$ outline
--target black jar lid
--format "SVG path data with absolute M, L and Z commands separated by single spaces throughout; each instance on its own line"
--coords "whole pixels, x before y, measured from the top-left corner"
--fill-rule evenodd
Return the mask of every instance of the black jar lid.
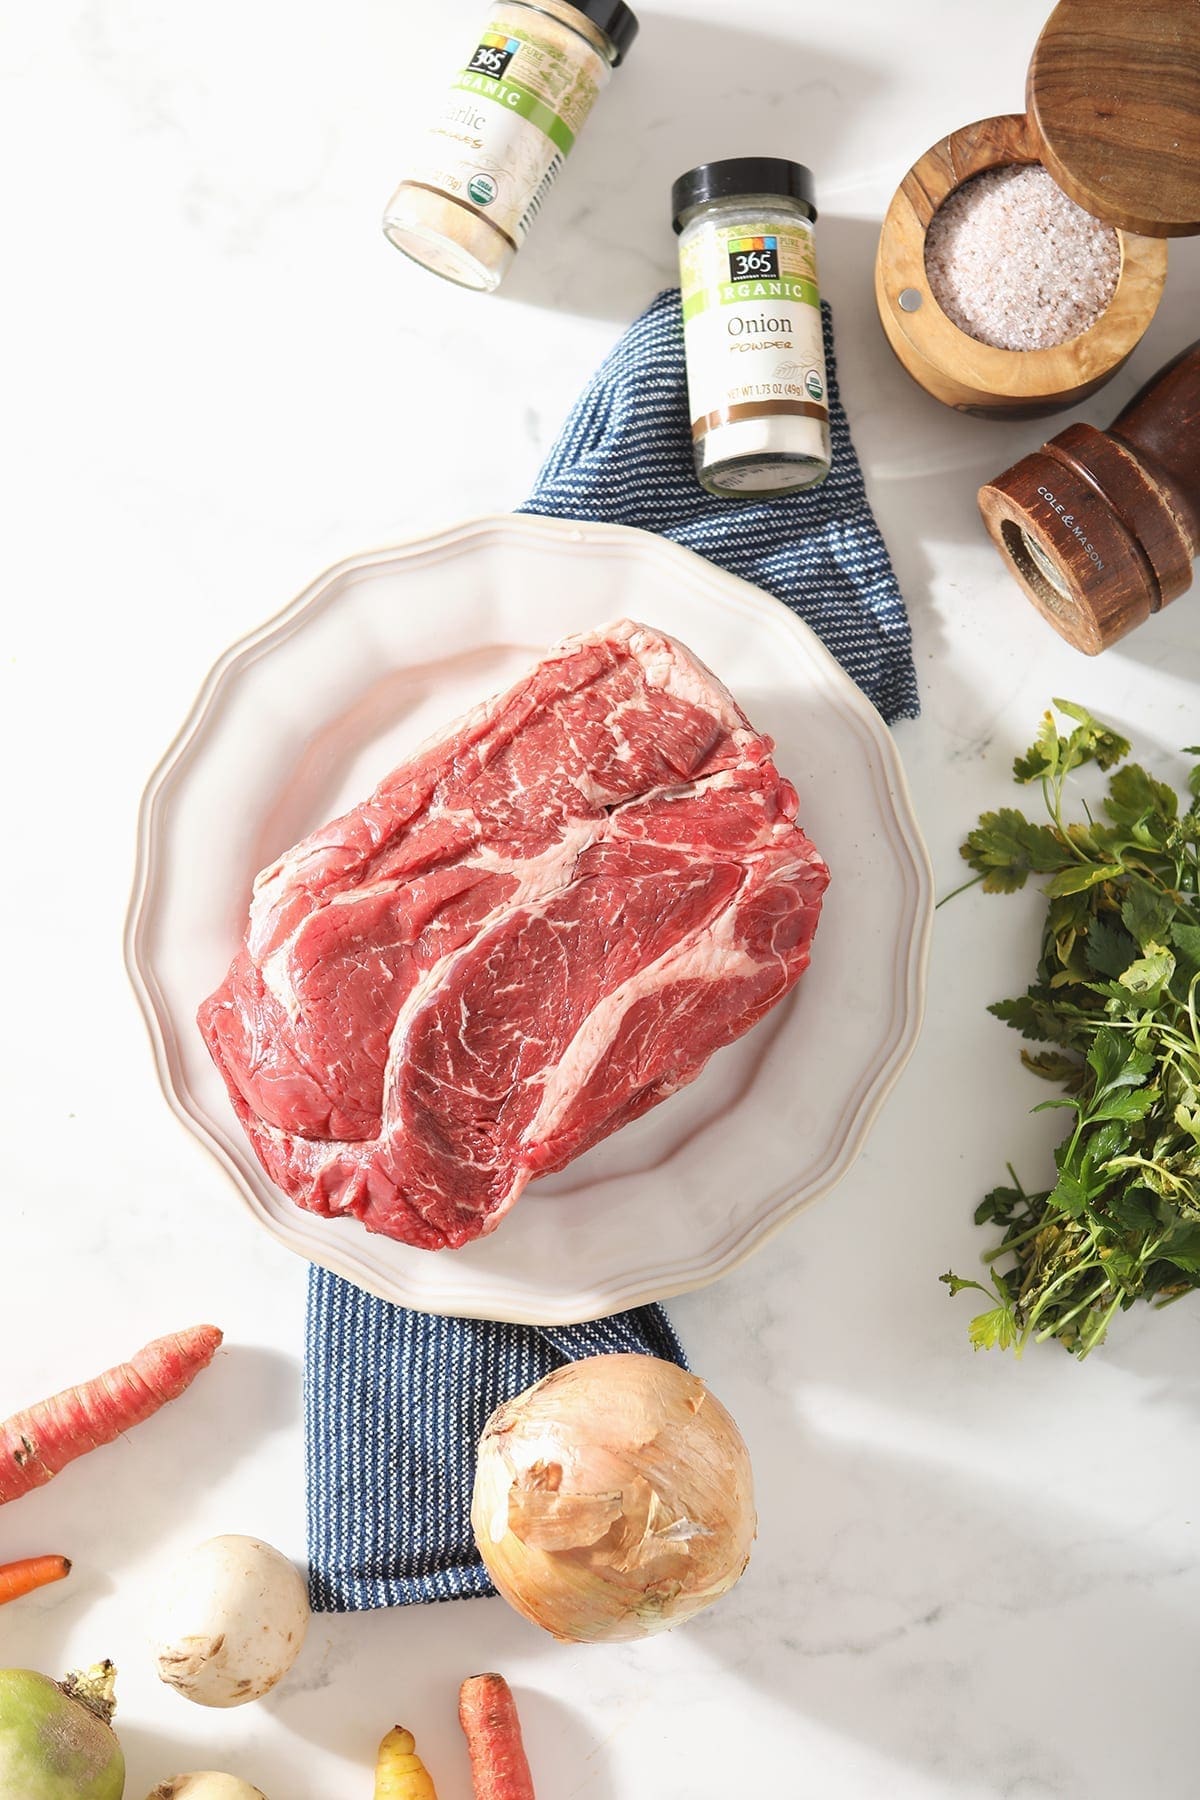
M 780 196 L 794 201 L 811 221 L 817 218 L 812 172 L 805 166 L 786 159 L 770 157 L 739 157 L 700 165 L 676 180 L 673 185 L 671 200 L 674 230 L 678 233 L 683 229 L 684 215 L 695 208 L 715 201 L 750 196 Z
M 569 4 L 608 37 L 615 48 L 614 67 L 622 61 L 636 38 L 640 27 L 638 18 L 624 0 L 568 0 Z

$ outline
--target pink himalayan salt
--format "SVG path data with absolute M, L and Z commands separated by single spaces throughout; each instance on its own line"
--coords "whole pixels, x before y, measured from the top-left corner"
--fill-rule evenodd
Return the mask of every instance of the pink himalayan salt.
M 925 267 L 934 298 L 956 326 L 982 343 L 1009 350 L 1031 350 L 1059 345 L 1089 329 L 1108 306 L 1116 287 L 1120 264 L 1118 233 L 1070 200 L 1042 165 L 1014 165 L 986 171 L 957 188 L 935 213 L 926 236 Z

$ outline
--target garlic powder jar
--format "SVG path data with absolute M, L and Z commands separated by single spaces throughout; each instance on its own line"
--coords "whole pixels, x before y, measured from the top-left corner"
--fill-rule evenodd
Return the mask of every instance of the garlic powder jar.
M 474 51 L 452 83 L 441 111 L 426 132 L 415 163 L 394 194 L 383 219 L 386 236 L 406 255 L 441 276 L 474 290 L 493 291 L 499 284 L 537 216 L 597 98 L 637 35 L 639 21 L 623 0 L 495 0 Z
M 761 498 L 814 488 L 828 476 L 831 458 L 827 382 L 813 231 L 816 215 L 811 172 L 801 164 L 774 158 L 739 158 L 701 165 L 676 181 L 671 195 L 675 230 L 680 236 L 681 284 L 691 424 L 696 469 L 701 485 L 714 494 Z

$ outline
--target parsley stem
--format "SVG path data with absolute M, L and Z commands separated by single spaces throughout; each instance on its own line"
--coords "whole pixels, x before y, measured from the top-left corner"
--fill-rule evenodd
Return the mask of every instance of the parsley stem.
M 1040 1317 L 1054 1293 L 1066 1283 L 1077 1277 L 1090 1265 L 1076 1261 L 1060 1273 L 1040 1294 L 1028 1314 L 1027 1324 L 1028 1330 L 1034 1330 Z
M 935 911 L 954 898 L 977 885 L 984 880 L 984 876 L 979 874 L 959 886 L 936 902 Z
M 1092 860 L 1075 844 L 1062 820 L 1062 797 L 1064 781 L 1068 771 L 1064 770 L 1055 780 L 1053 786 L 1053 800 L 1051 799 L 1050 786 L 1046 777 L 1042 778 L 1042 786 L 1044 801 L 1063 845 L 1078 862 L 1087 863 Z
M 1119 1170 L 1134 1167 L 1139 1167 L 1153 1170 L 1163 1182 L 1173 1190 L 1185 1196 L 1189 1193 L 1189 1182 L 1186 1176 L 1177 1176 L 1157 1161 L 1138 1155 L 1131 1154 L 1111 1159 L 1108 1167 Z
M 1107 1276 L 1103 1276 L 1097 1287 L 1065 1314 L 1036 1334 L 1035 1342 L 1043 1342 L 1053 1336 L 1061 1334 L 1065 1326 L 1071 1322 L 1079 1313 L 1091 1308 L 1094 1304 L 1109 1287 Z
M 1047 1220 L 1044 1214 L 1036 1223 L 1014 1238 L 1007 1239 L 993 1249 L 984 1253 L 981 1259 L 987 1266 L 1036 1236 L 1046 1227 Z
M 1155 1310 L 1163 1310 L 1194 1290 L 1190 1283 L 1182 1283 L 1173 1290 L 1167 1293 L 1165 1297 L 1158 1297 L 1152 1303 Z
M 1118 1291 L 1113 1301 L 1090 1333 L 1081 1334 L 1081 1347 L 1076 1353 L 1081 1360 L 1103 1341 L 1107 1333 L 1108 1327 L 1120 1306 L 1122 1301 L 1122 1293 Z

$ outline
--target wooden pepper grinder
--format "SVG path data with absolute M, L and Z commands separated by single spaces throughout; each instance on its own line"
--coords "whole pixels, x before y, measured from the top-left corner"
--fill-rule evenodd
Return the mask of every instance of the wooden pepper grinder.
M 1191 586 L 1194 559 L 1200 552 L 1200 339 L 1149 380 L 1106 432 L 1081 422 L 1072 425 L 979 490 L 979 503 L 987 528 L 1025 592 L 1059 634 L 1083 652 L 1094 655 L 1114 643 Z

